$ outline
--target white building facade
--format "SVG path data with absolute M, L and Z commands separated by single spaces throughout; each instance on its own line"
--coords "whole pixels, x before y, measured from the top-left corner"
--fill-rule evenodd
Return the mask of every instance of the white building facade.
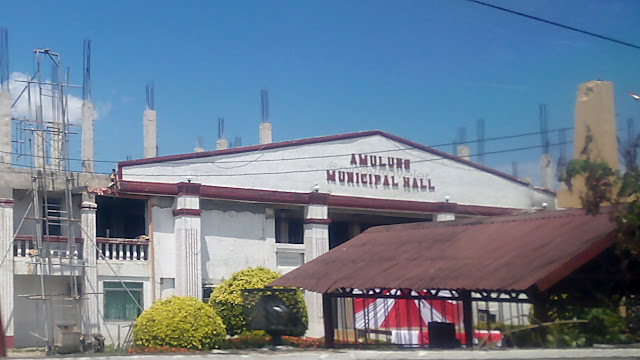
M 250 267 L 263 266 L 283 274 L 326 252 L 372 226 L 408 222 L 450 220 L 462 217 L 488 216 L 524 212 L 545 207 L 555 210 L 555 193 L 539 189 L 511 176 L 380 131 L 363 132 L 220 150 L 119 162 L 115 182 L 105 194 L 78 196 L 76 205 L 79 213 L 76 268 L 63 262 L 47 270 L 47 279 L 63 293 L 68 291 L 65 281 L 70 276 L 76 276 L 82 288 L 82 299 L 73 310 L 84 333 L 101 332 L 109 343 L 122 343 L 137 315 L 155 301 L 176 294 L 206 299 L 212 288 L 236 271 Z M 34 282 L 39 281 L 29 249 L 31 237 L 26 233 L 15 237 L 10 264 L 0 267 L 0 280 L 13 277 L 11 295 L 3 291 L 3 321 L 17 347 L 38 345 L 38 338 L 28 334 L 46 332 L 37 320 L 39 303 L 22 301 L 25 295 L 34 293 Z M 0 228 L 3 238 L 11 239 L 21 215 L 15 214 L 28 202 L 15 198 L 0 200 Z M 310 324 L 307 336 L 322 336 L 322 309 L 318 294 L 306 293 Z M 51 242 L 64 241 L 62 234 Z M 4 240 L 2 250 L 11 244 Z

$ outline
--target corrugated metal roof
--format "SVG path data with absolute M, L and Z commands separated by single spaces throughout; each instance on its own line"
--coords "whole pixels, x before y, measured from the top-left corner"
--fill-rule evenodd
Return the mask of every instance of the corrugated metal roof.
M 606 213 L 596 216 L 586 215 L 583 210 L 547 211 L 523 215 L 475 219 L 450 222 L 409 224 L 374 227 L 338 247 L 292 271 L 273 282 L 273 286 L 294 286 L 321 293 L 341 288 L 373 289 L 378 288 L 497 290 L 526 290 L 535 284 L 542 292 L 613 244 L 615 227 Z

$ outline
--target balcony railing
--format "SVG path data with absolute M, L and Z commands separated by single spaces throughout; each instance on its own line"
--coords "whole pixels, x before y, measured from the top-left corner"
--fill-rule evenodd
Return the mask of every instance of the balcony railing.
M 69 258 L 68 238 L 61 236 L 43 236 L 43 252 L 39 255 L 43 257 L 62 258 Z M 14 241 L 13 251 L 15 257 L 33 257 L 37 255 L 37 251 L 33 237 L 29 235 L 17 235 Z M 76 238 L 71 250 L 74 259 L 82 259 L 83 249 L 83 238 Z
M 144 240 L 113 238 L 105 238 L 99 237 L 95 240 L 100 251 L 96 250 L 96 259 L 102 259 L 103 257 L 108 260 L 137 261 L 143 261 L 148 260 L 149 241 Z M 21 258 L 27 258 L 39 255 L 43 257 L 49 257 L 62 259 L 69 258 L 68 238 L 63 236 L 43 236 L 43 253 L 38 255 L 33 235 L 17 235 L 14 241 L 13 250 L 14 257 Z M 71 251 L 74 259 L 83 259 L 83 238 L 76 238 Z
M 149 241 L 145 240 L 126 239 L 118 238 L 108 238 L 98 237 L 97 240 L 98 246 L 102 253 L 105 259 L 111 260 L 140 261 L 148 260 L 148 253 Z M 103 258 L 98 254 L 98 260 Z

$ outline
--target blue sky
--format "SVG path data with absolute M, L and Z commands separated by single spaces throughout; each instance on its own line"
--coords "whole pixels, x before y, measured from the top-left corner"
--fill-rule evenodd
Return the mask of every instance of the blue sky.
M 278 141 L 374 129 L 379 129 L 427 145 L 452 142 L 461 126 L 467 127 L 467 140 L 475 139 L 477 118 L 485 118 L 487 138 L 539 130 L 538 104 L 547 103 L 549 128 L 572 127 L 577 84 L 596 79 L 613 81 L 619 130 L 624 131 L 627 118 L 634 117 L 640 129 L 640 105 L 624 93 L 629 90 L 640 93 L 640 51 L 460 0 L 384 1 L 55 1 L 7 1 L 0 3 L 1 25 L 9 29 L 10 72 L 33 73 L 33 48 L 47 47 L 62 54 L 63 64 L 71 68 L 71 83 L 82 84 L 82 40 L 92 39 L 92 99 L 101 116 L 95 122 L 96 160 L 119 160 L 142 157 L 142 113 L 145 107 L 145 86 L 149 80 L 155 80 L 159 152 L 164 155 L 193 151 L 196 136 L 203 136 L 205 149 L 214 149 L 217 136 L 217 117 L 225 117 L 227 140 L 240 136 L 244 145 L 257 144 L 260 118 L 260 89 L 269 88 L 274 141 Z M 633 0 L 523 0 L 519 1 L 487 0 L 492 3 L 638 44 L 640 40 L 640 2 Z M 540 149 L 485 156 L 485 163 L 510 173 L 512 160 L 520 163 L 519 175 L 538 179 L 537 168 Z M 486 152 L 540 144 L 539 135 L 512 140 L 486 142 Z M 100 163 L 97 171 L 109 171 L 113 164 Z M 74 157 L 80 157 L 77 145 L 72 149 Z M 450 152 L 451 145 L 441 149 Z

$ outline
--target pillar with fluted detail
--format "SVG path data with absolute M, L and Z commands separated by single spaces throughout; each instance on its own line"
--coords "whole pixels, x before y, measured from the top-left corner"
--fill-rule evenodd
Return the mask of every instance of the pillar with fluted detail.
M 183 296 L 190 296 L 202 300 L 202 294 L 201 226 L 200 191 L 200 184 L 187 182 L 177 184 L 179 194 L 176 200 L 176 208 L 173 210 L 176 252 L 176 268 L 175 291 L 176 295 Z
M 82 311 L 82 330 L 84 334 L 100 333 L 98 296 L 99 290 L 98 286 L 96 250 L 96 218 L 97 204 L 91 199 L 81 202 L 81 233 L 83 240 L 83 260 L 84 264 L 83 271 L 83 292 L 87 294 L 84 299 Z
M 0 199 L 0 297 L 0 307 L 2 319 L 2 324 L 6 340 L 5 344 L 7 348 L 13 348 L 14 326 L 14 293 L 13 270 L 14 266 L 13 245 L 13 215 L 14 199 Z
M 304 233 L 305 255 L 305 262 L 310 261 L 319 256 L 329 251 L 329 225 L 331 221 L 328 217 L 328 194 L 317 192 L 313 192 L 309 194 L 309 204 L 304 207 Z M 323 315 L 322 306 L 322 294 L 306 291 L 305 296 L 309 319 L 309 327 L 306 336 L 311 337 L 320 337 L 324 335 Z

